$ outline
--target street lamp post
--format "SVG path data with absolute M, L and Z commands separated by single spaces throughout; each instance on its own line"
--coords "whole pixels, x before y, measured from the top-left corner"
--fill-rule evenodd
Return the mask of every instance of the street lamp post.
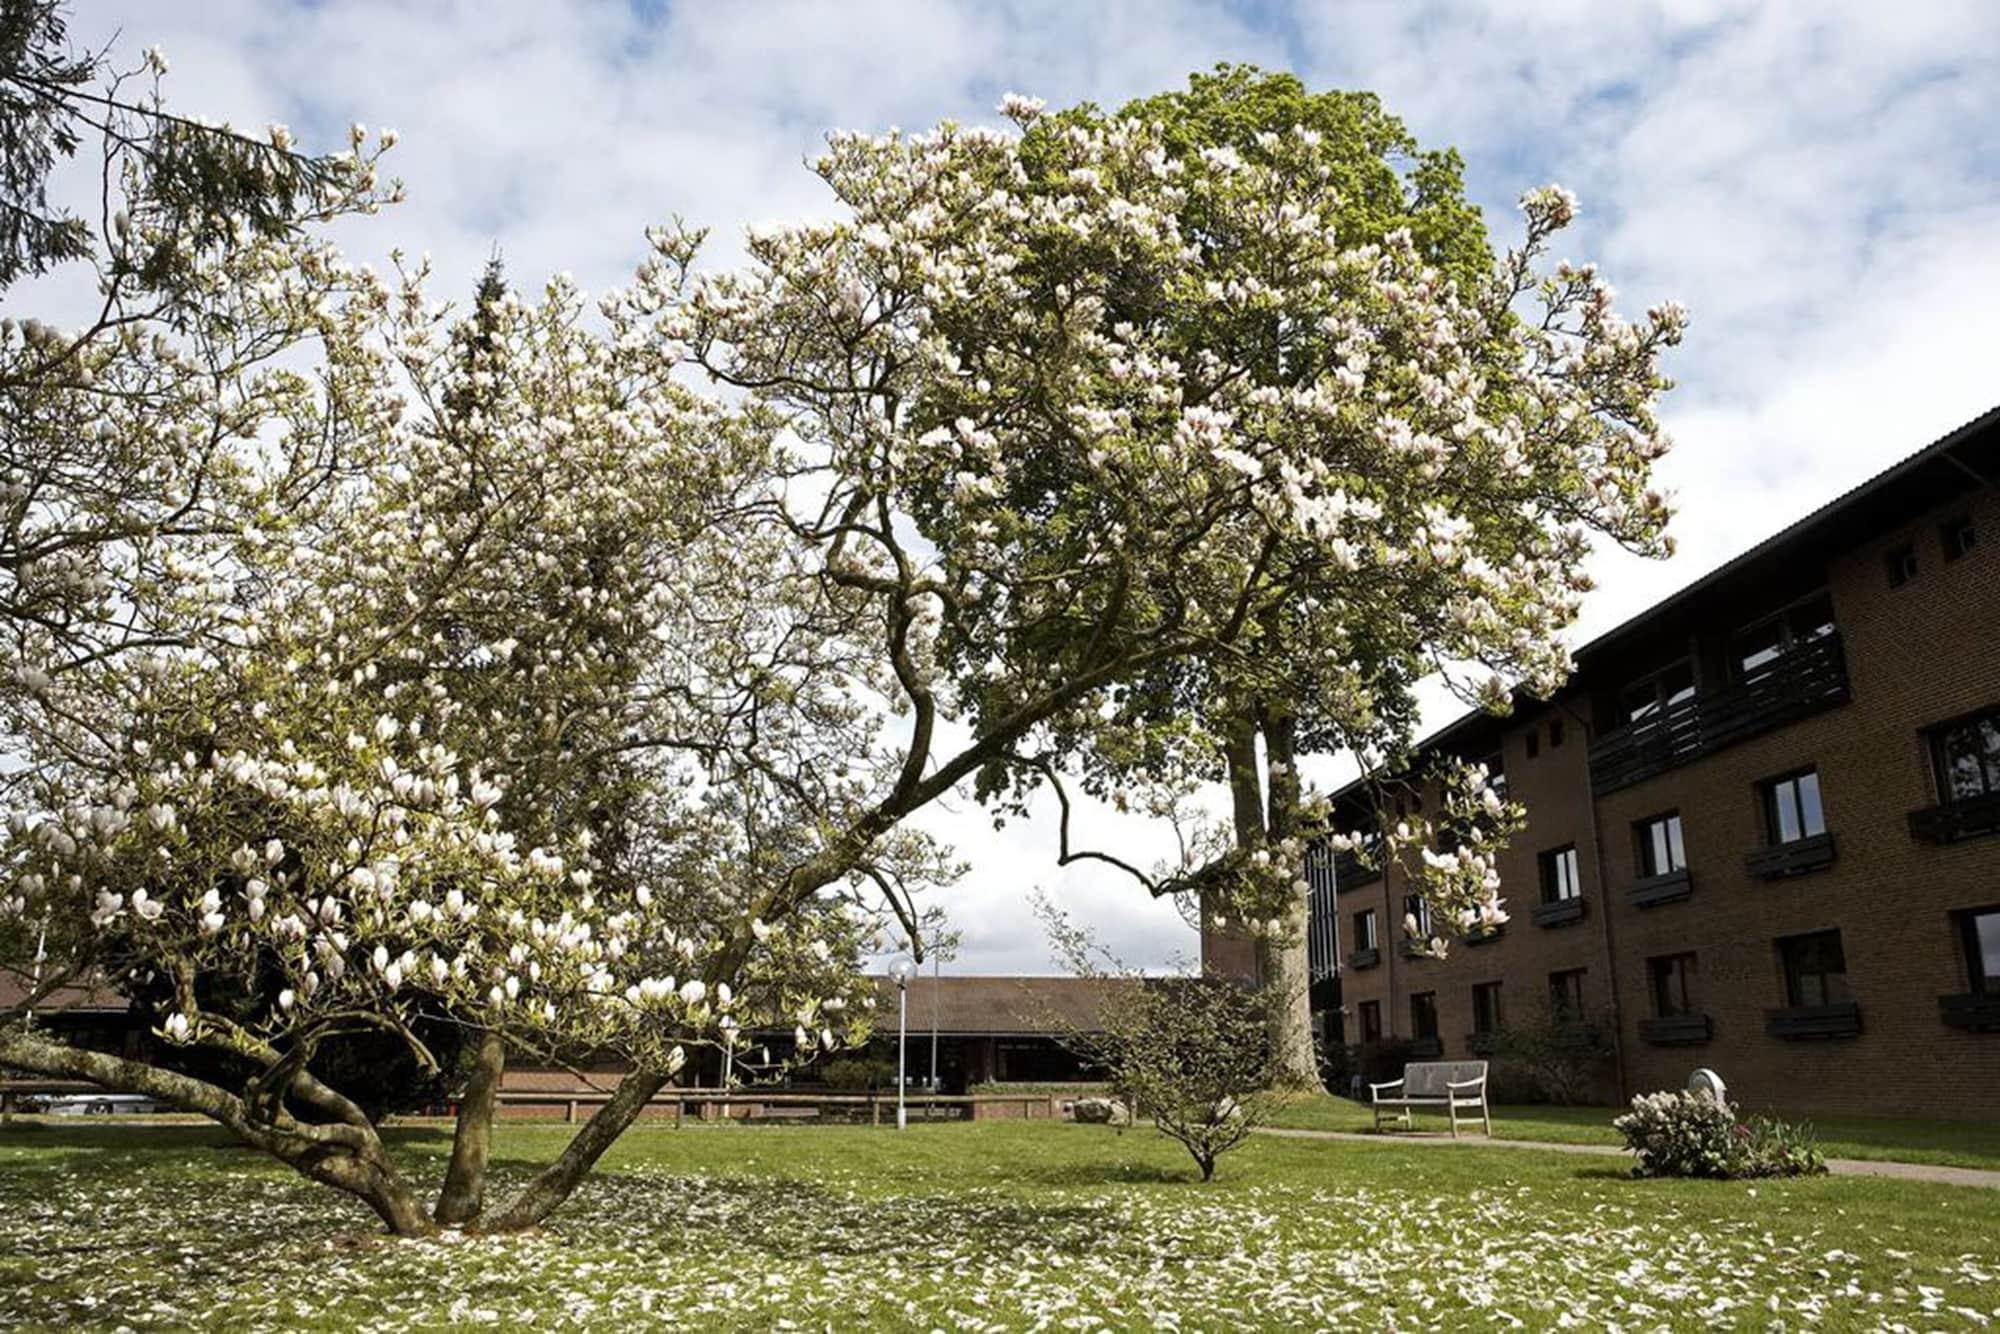
M 902 1130 L 908 1125 L 905 1101 L 906 1085 L 906 1053 L 908 984 L 919 974 L 920 965 L 908 957 L 899 957 L 890 966 L 889 972 L 898 987 L 899 1001 L 897 1112 L 897 1129 Z
M 724 1051 L 722 1072 L 723 1116 L 725 1120 L 730 1119 L 730 1100 L 732 1096 L 733 1072 L 733 1052 L 739 1026 L 733 1016 L 725 1015 L 719 1023 L 724 1041 Z

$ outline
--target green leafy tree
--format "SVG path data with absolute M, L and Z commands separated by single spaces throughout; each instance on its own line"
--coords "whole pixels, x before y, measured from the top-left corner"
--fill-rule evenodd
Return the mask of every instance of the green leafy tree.
M 1653 415 L 1657 355 L 1680 337 L 1681 312 L 1664 306 L 1636 326 L 1617 321 L 1593 269 L 1564 265 L 1542 278 L 1533 265 L 1575 204 L 1553 189 L 1525 197 L 1526 241 L 1496 258 L 1479 213 L 1464 197 L 1457 154 L 1422 150 L 1372 94 L 1309 91 L 1294 77 L 1228 66 L 1110 114 L 1089 106 L 1030 118 L 1020 155 L 1024 194 L 1089 218 L 1092 194 L 1119 196 L 1125 220 L 1017 236 L 1010 266 L 1024 310 L 1057 312 L 1067 345 L 1037 343 L 1022 314 L 936 322 L 959 373 L 937 387 L 928 410 L 941 420 L 1005 420 L 1002 494 L 1012 511 L 1048 525 L 1046 560 L 1096 554 L 1107 596 L 1166 610 L 1194 600 L 1231 633 L 1209 652 L 1152 663 L 1120 684 L 1098 714 L 1052 730 L 1050 760 L 1081 759 L 1090 788 L 1114 802 L 1159 784 L 1174 793 L 1219 778 L 1230 794 L 1226 828 L 1189 846 L 1200 855 L 1148 883 L 1196 899 L 1210 929 L 1224 922 L 1254 939 L 1257 980 L 1274 994 L 1272 1039 L 1285 1082 L 1314 1083 L 1305 938 L 1304 846 L 1331 827 L 1298 774 L 1301 755 L 1351 750 L 1375 764 L 1400 762 L 1416 721 L 1415 686 L 1439 671 L 1470 701 L 1503 708 L 1517 684 L 1549 691 L 1568 670 L 1558 633 L 1575 617 L 1590 533 L 1658 553 L 1667 508 L 1645 483 L 1665 443 Z M 1442 914 L 1499 921 L 1490 854 L 1511 816 L 1501 811 L 1490 838 L 1413 821 L 1390 841 L 1418 873 L 1460 882 L 1428 888 Z M 1104 533 L 1161 531 L 1134 493 L 1250 503 L 1224 515 L 1159 576 L 1111 546 Z M 1144 144 L 1140 158 L 1164 185 L 1146 193 L 1090 159 L 1098 144 Z M 1201 441 L 1222 470 L 1197 491 L 1165 438 Z M 1058 661 L 1104 643 L 1103 634 L 1066 626 L 1067 638 L 1020 645 Z M 1439 775 L 1469 815 L 1490 804 L 1473 773 Z M 1456 867 L 1420 857 L 1451 842 Z

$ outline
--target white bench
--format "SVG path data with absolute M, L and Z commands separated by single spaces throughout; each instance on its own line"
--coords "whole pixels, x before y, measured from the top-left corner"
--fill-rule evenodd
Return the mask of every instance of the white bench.
M 1407 1064 L 1402 1080 L 1369 1084 L 1377 1131 L 1382 1128 L 1385 1113 L 1392 1113 L 1391 1120 L 1400 1120 L 1405 1128 L 1414 1128 L 1413 1111 L 1419 1107 L 1445 1110 L 1450 1118 L 1452 1136 L 1457 1138 L 1460 1111 L 1479 1111 L 1485 1134 L 1490 1137 L 1491 1129 L 1486 1087 L 1488 1063 L 1484 1061 L 1446 1061 Z

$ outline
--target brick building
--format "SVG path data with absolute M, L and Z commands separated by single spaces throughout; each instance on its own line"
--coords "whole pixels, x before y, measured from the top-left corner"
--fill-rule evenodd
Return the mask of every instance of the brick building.
M 1444 961 L 1409 957 L 1402 947 L 1406 891 L 1397 867 L 1369 871 L 1348 856 L 1315 867 L 1313 951 L 1329 1041 L 1404 1039 L 1453 1057 L 1489 1047 L 1492 1031 L 1562 1010 L 1612 1039 L 1605 1096 L 1680 1086 L 1693 1066 L 1717 1068 L 1748 1107 L 1990 1118 L 2000 1097 L 2000 408 L 1926 448 L 1578 651 L 1575 678 L 1551 701 L 1523 700 L 1511 717 L 1468 716 L 1426 741 L 1425 750 L 1496 763 L 1529 821 L 1500 861 L 1510 923 L 1489 941 L 1456 940 Z M 1358 783 L 1340 795 L 1351 807 L 1375 789 Z M 1219 964 L 1232 942 L 1213 942 Z

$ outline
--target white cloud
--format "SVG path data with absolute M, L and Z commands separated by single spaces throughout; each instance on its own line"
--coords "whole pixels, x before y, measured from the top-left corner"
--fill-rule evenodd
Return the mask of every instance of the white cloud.
M 944 117 L 988 120 L 1001 91 L 1117 103 L 1229 58 L 1296 68 L 1312 85 L 1373 88 L 1428 145 L 1457 144 L 1467 155 L 1469 185 L 1504 239 L 1520 189 L 1553 178 L 1578 189 L 1586 207 L 1573 255 L 1598 259 L 1634 306 L 1677 296 L 1696 314 L 1668 416 L 1681 445 L 1664 472 L 1682 502 L 1682 559 L 1664 567 L 1608 558 L 1583 630 L 1603 629 L 2000 398 L 1993 371 L 2000 333 L 2000 11 L 1984 0 L 1890 5 L 1689 0 L 1683 3 L 1363 3 L 1233 6 L 1169 3 L 650 5 L 519 0 L 420 7 L 380 2 L 301 6 L 210 0 L 199 6 L 96 0 L 78 7 L 77 36 L 93 42 L 120 28 L 129 53 L 157 41 L 173 57 L 176 105 L 251 126 L 278 119 L 324 144 L 353 118 L 403 131 L 395 166 L 412 191 L 399 215 L 342 237 L 357 254 L 395 244 L 436 256 L 441 280 L 467 287 L 496 243 L 518 282 L 564 268 L 595 289 L 620 282 L 640 251 L 643 228 L 676 213 L 714 226 L 725 247 L 745 223 L 825 209 L 825 195 L 802 165 L 828 127 L 922 126 Z M 1192 948 L 1178 917 L 1108 870 L 1054 870 L 1047 818 L 996 834 L 976 810 L 936 817 L 977 868 L 953 908 L 969 939 L 961 970 L 1018 972 L 1046 962 L 1021 893 L 1040 882 L 1138 963 Z M 1148 863 L 1154 831 L 1113 820 L 1117 849 Z

